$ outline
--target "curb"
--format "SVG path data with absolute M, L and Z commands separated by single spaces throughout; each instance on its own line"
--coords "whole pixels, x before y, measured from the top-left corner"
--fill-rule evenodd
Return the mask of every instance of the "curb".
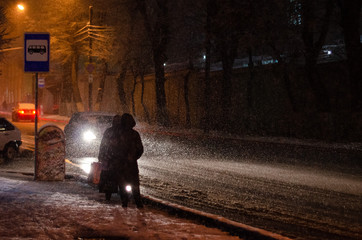
M 243 239 L 271 240 L 291 240 L 290 238 L 274 233 L 261 229 L 237 222 L 230 220 L 220 216 L 204 212 L 186 207 L 149 196 L 145 195 L 141 195 L 144 203 L 152 205 L 171 214 L 176 215 L 179 217 L 195 220 L 206 226 L 220 229 Z
M 8 170 L 4 169 L 6 170 L 0 170 L 0 172 L 10 174 L 17 174 L 26 176 L 30 176 L 34 177 L 35 173 L 33 172 L 18 171 L 14 170 Z M 81 176 L 77 176 L 70 174 L 65 174 L 64 180 L 69 180 L 73 179 L 77 181 L 87 183 L 87 179 Z
M 291 240 L 290 238 L 274 233 L 261 229 L 254 227 L 241 223 L 227 219 L 218 215 L 208 213 L 198 210 L 190 208 L 153 197 L 148 195 L 141 194 L 141 198 L 144 204 L 150 205 L 153 207 L 166 212 L 177 217 L 195 221 L 198 223 L 208 227 L 216 228 L 229 233 L 234 236 L 237 236 L 243 239 L 248 240 Z M 97 185 L 89 181 L 83 177 L 79 176 L 78 178 L 80 181 L 87 182 L 93 189 L 98 189 Z

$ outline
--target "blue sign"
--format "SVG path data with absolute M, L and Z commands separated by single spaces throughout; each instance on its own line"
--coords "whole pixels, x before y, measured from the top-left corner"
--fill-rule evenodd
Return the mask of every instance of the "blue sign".
M 49 45 L 50 47 L 50 37 L 49 33 L 24 33 L 24 72 L 49 72 L 49 68 L 50 50 Z
M 40 88 L 44 88 L 45 84 L 45 79 L 43 78 L 38 78 L 38 87 Z

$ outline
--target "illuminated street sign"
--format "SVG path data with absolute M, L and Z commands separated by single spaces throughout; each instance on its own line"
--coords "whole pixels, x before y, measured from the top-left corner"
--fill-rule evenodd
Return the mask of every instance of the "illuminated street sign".
M 24 72 L 49 72 L 49 64 L 50 52 L 49 45 L 50 37 L 49 33 L 24 33 Z

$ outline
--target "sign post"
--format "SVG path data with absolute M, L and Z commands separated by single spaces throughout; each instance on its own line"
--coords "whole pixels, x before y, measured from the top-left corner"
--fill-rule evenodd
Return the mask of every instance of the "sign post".
M 36 111 L 35 120 L 35 152 L 34 157 L 35 155 L 34 166 L 34 178 L 36 179 L 37 166 L 38 148 L 38 114 L 39 116 L 38 107 L 38 72 L 49 72 L 50 46 L 50 37 L 49 33 L 24 33 L 24 72 L 31 72 L 35 73 L 35 107 Z

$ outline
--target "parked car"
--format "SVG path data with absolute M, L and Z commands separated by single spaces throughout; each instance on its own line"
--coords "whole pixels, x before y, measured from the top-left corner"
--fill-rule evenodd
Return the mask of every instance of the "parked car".
M 17 155 L 19 150 L 19 146 L 22 144 L 21 137 L 21 131 L 15 126 L 6 119 L 4 118 L 0 118 L 0 152 L 1 152 L 4 159 L 8 161 L 14 159 Z
M 28 120 L 35 121 L 35 117 L 36 113 L 35 104 L 31 103 L 17 103 L 13 109 L 12 110 L 12 121 L 15 122 L 19 121 L 20 120 Z
M 66 152 L 67 156 L 88 156 L 97 157 L 99 149 L 100 144 L 103 136 L 104 131 L 111 126 L 113 118 L 116 114 L 115 113 L 95 112 L 78 112 L 73 114 L 69 121 L 69 123 L 65 126 L 64 130 L 66 141 Z

